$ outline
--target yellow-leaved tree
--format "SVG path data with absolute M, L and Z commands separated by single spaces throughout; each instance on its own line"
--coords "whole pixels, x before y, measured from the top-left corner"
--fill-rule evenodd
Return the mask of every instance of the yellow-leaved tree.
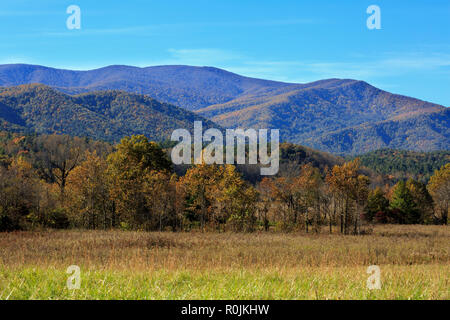
M 93 229 L 101 228 L 106 229 L 114 227 L 114 220 L 109 190 L 110 186 L 108 176 L 108 167 L 106 161 L 97 155 L 96 152 L 86 152 L 84 161 L 73 170 L 67 181 L 66 190 L 66 194 L 70 199 L 69 204 L 69 217 L 74 226 Z
M 370 183 L 370 179 L 366 175 L 359 174 L 360 164 L 359 158 L 354 160 L 340 165 L 335 165 L 331 171 L 327 176 L 326 180 L 331 190 L 338 199 L 341 206 L 340 211 L 341 233 L 348 234 L 350 231 L 350 227 L 353 223 L 353 231 L 355 234 L 359 233 L 360 225 L 360 217 L 363 213 L 364 206 L 367 200 L 368 192 L 368 187 Z
M 434 200 L 436 206 L 435 211 L 435 215 L 439 222 L 443 224 L 448 224 L 448 218 L 450 198 L 450 163 L 445 164 L 447 165 L 442 166 L 440 170 L 436 170 L 434 174 L 430 179 L 427 187 Z

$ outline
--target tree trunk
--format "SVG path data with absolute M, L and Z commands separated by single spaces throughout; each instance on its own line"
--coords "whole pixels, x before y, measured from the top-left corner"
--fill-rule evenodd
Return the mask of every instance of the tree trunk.
M 348 235 L 349 223 L 348 214 L 349 214 L 348 197 L 349 196 L 346 196 L 345 203 L 344 220 L 344 234 Z
M 306 209 L 305 216 L 305 230 L 307 234 L 308 232 L 308 213 Z
M 332 220 L 331 211 L 329 211 L 329 231 L 331 235 L 332 233 Z M 333 199 L 333 217 L 335 217 L 336 211 L 336 202 L 334 198 Z

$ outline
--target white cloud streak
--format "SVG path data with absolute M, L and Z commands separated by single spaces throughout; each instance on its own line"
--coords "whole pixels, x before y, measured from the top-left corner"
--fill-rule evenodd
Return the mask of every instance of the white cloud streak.
M 139 66 L 167 64 L 184 64 L 202 66 L 211 66 L 220 67 L 236 73 L 254 77 L 290 82 L 307 82 L 327 78 L 347 78 L 376 81 L 386 77 L 399 76 L 423 72 L 440 72 L 450 74 L 450 54 L 436 53 L 432 54 L 414 53 L 387 53 L 375 58 L 368 58 L 359 57 L 353 61 L 298 61 L 294 60 L 286 61 L 277 61 L 252 59 L 248 56 L 231 51 L 209 48 L 200 49 L 168 49 L 170 58 L 163 60 L 143 63 Z

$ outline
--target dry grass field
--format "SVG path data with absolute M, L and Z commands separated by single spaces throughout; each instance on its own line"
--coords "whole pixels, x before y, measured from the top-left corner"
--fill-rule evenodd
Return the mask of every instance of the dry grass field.
M 0 233 L 0 299 L 281 299 L 450 299 L 450 229 L 446 226 L 409 226 L 387 225 L 375 227 L 372 235 L 358 236 L 346 236 L 335 234 L 296 234 L 260 233 L 247 234 L 225 233 L 158 233 L 111 231 L 49 231 Z M 66 270 L 69 265 L 78 265 L 81 270 L 81 289 L 69 290 L 66 285 L 67 277 Z M 381 290 L 369 290 L 366 286 L 368 275 L 366 271 L 369 265 L 379 265 L 381 272 Z

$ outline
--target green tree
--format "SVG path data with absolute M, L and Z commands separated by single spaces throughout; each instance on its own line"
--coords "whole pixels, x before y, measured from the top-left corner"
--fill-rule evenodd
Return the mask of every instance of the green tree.
M 123 138 L 120 143 L 116 147 L 116 151 L 108 156 L 108 174 L 111 187 L 110 195 L 113 201 L 113 209 L 112 222 L 114 226 L 120 221 L 124 227 L 149 229 L 156 228 L 151 222 L 154 218 L 148 197 L 153 192 L 145 193 L 150 189 L 144 187 L 149 184 L 148 180 L 154 180 L 153 171 L 160 171 L 169 174 L 171 167 L 171 163 L 167 156 L 157 143 L 151 142 L 143 135 L 129 137 Z
M 420 219 L 420 214 L 415 203 L 412 195 L 410 191 L 407 187 L 405 182 L 401 179 L 394 187 L 390 203 L 390 209 L 397 213 L 398 221 L 400 223 L 408 223 L 406 224 L 418 223 Z
M 172 165 L 165 152 L 156 142 L 150 141 L 143 135 L 134 135 L 136 136 L 122 138 L 120 143 L 116 147 L 116 151 L 109 156 L 109 160 L 116 168 L 128 170 L 131 167 L 135 167 L 136 173 L 140 173 L 145 170 L 170 171 Z
M 367 221 L 373 221 L 374 218 L 376 214 L 380 212 L 384 214 L 386 214 L 389 209 L 389 201 L 386 197 L 384 192 L 383 191 L 379 186 L 375 189 L 370 191 L 368 195 L 368 199 L 366 208 L 365 209 L 365 217 Z
M 426 187 L 426 185 L 420 182 L 413 179 L 408 179 L 406 186 L 409 190 L 412 196 L 414 202 L 419 214 L 418 221 L 415 223 L 428 223 L 432 222 L 433 212 L 433 199 Z

